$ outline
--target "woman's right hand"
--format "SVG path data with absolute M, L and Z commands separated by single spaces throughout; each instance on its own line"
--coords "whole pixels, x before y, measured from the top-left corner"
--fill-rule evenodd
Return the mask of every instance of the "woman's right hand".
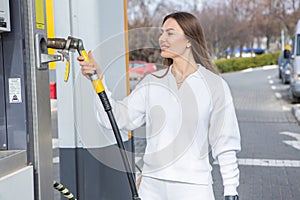
M 82 74 L 87 78 L 90 80 L 90 76 L 96 73 L 97 73 L 100 79 L 102 79 L 103 75 L 102 71 L 101 71 L 100 67 L 97 63 L 93 58 L 91 50 L 90 52 L 89 50 L 88 55 L 90 61 L 89 62 L 85 61 L 83 56 L 78 56 L 77 59 L 78 60 L 81 67 Z

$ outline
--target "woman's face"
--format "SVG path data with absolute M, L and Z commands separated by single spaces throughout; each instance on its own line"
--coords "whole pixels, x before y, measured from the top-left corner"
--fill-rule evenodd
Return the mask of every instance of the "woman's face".
M 161 34 L 159 38 L 159 43 L 161 50 L 161 56 L 165 58 L 170 58 L 174 60 L 174 58 L 178 57 L 183 56 L 189 46 L 189 42 L 186 38 L 183 31 L 175 19 L 171 18 L 168 18 L 163 25 L 161 29 Z

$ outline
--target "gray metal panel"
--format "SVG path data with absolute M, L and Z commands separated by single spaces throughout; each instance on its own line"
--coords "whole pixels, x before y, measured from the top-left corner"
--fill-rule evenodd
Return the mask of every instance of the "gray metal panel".
M 27 132 L 26 119 L 26 110 L 25 87 L 25 80 L 24 57 L 24 34 L 22 25 L 23 17 L 21 10 L 21 4 L 20 0 L 18 1 L 14 1 L 10 8 L 11 10 L 11 32 L 2 34 L 3 46 L 4 72 L 5 81 L 6 111 L 7 130 L 8 144 L 8 149 L 27 149 L 27 145 L 26 136 Z M 11 78 L 21 78 L 21 87 L 22 103 L 9 103 L 8 80 Z
M 28 161 L 34 164 L 35 180 L 35 200 L 53 199 L 52 178 L 52 143 L 51 120 L 49 86 L 49 70 L 37 70 L 37 63 L 36 44 L 34 39 L 37 33 L 46 38 L 46 29 L 37 29 L 35 17 L 35 3 L 41 1 L 25 0 L 14 0 L 11 6 L 11 33 L 2 33 L 3 45 L 3 65 L 5 92 L 7 133 L 8 149 L 23 149 L 27 150 L 28 156 Z M 10 103 L 9 92 L 9 82 L 10 78 L 19 78 L 21 81 L 21 102 Z M 45 1 L 41 0 L 45 8 Z
M 34 200 L 34 194 L 33 173 L 33 167 L 31 166 L 27 166 L 15 171 L 15 172 L 3 177 L 0 177 L 0 199 L 3 200 L 21 199 L 28 200 Z
M 0 45 L 0 150 L 6 150 L 7 148 L 7 143 L 6 124 L 6 116 L 5 99 L 5 86 L 4 75 L 4 71 L 2 51 L 2 36 L 1 34 Z
M 26 51 L 24 51 L 25 55 L 26 79 L 27 110 L 29 147 L 28 145 L 29 158 L 29 162 L 33 162 L 35 174 L 34 180 L 35 182 L 35 200 L 53 199 L 52 176 L 52 143 L 51 120 L 50 104 L 49 83 L 49 72 L 47 68 L 43 70 L 37 69 L 38 56 L 37 52 L 47 53 L 47 49 L 42 50 L 42 48 L 38 47 L 42 40 L 36 42 L 35 38 L 46 38 L 46 29 L 36 29 L 36 14 L 35 3 L 41 3 L 40 7 L 43 3 L 44 12 L 45 14 L 45 1 L 23 0 L 19 2 L 22 6 L 22 13 L 24 13 L 24 17 L 25 47 Z M 41 10 L 36 11 L 41 13 Z M 44 21 L 46 21 L 44 15 Z
M 4 176 L 15 171 L 24 167 L 27 166 L 27 154 L 25 150 L 13 150 L 9 151 L 0 151 L 0 167 L 1 165 L 0 172 L 0 177 Z
M 75 195 L 77 199 L 87 199 L 110 200 L 131 199 L 131 193 L 129 184 L 126 173 L 113 169 L 96 159 L 94 155 L 105 157 L 113 162 L 115 166 L 119 166 L 123 168 L 122 160 L 119 151 L 116 151 L 115 145 L 106 147 L 90 149 L 74 148 L 60 148 L 60 165 L 61 183 L 65 186 Z M 128 140 L 125 144 L 126 149 L 130 151 L 132 150 L 132 140 Z M 129 160 L 133 160 L 133 158 L 129 158 Z
M 61 148 L 59 149 L 60 165 L 60 170 L 59 168 L 60 174 L 60 183 L 64 185 L 66 187 L 77 197 L 77 164 L 76 160 L 77 156 L 77 149 L 73 148 Z M 66 198 L 62 196 L 62 200 L 64 198 Z

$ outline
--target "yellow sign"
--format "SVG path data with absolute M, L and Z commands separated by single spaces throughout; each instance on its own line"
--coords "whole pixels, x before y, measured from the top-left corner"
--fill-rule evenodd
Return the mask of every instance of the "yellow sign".
M 45 29 L 45 21 L 44 16 L 45 18 L 44 9 L 44 0 L 35 0 L 35 5 L 36 21 L 36 28 L 39 29 Z

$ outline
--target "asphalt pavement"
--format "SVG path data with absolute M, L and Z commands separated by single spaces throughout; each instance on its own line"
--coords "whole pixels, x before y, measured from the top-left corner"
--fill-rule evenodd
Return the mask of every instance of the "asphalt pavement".
M 279 200 L 284 199 L 295 200 L 299 199 L 300 193 L 300 128 L 297 121 L 292 112 L 292 108 L 297 105 L 290 103 L 287 93 L 289 86 L 281 83 L 277 76 L 277 66 L 270 66 L 241 72 L 224 74 L 223 76 L 228 83 L 232 91 L 234 101 L 241 132 L 242 150 L 238 155 L 240 174 L 240 180 L 239 193 L 242 200 L 255 200 L 259 199 L 274 200 Z M 217 165 L 214 165 L 214 173 L 216 199 L 222 199 L 222 187 Z

